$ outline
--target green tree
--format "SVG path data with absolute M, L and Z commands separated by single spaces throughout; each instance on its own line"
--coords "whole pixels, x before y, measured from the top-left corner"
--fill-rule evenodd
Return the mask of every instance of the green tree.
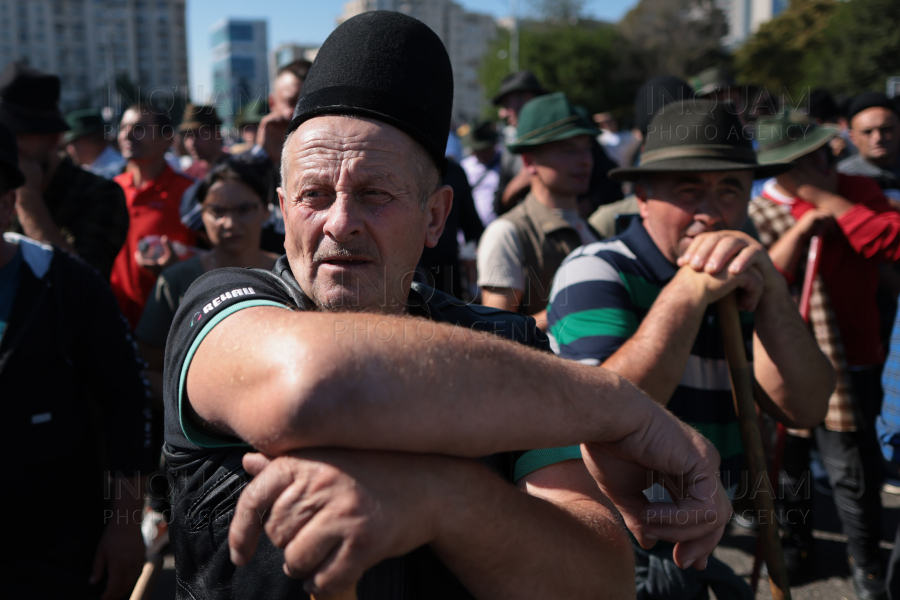
M 728 33 L 727 18 L 714 0 L 640 0 L 637 6 L 628 12 L 619 25 L 619 30 L 628 45 L 623 50 L 623 64 L 635 77 L 642 81 L 657 75 L 673 75 L 687 78 L 706 67 L 723 62 L 725 55 L 721 46 L 721 39 Z
M 870 90 L 884 91 L 886 78 L 890 76 L 900 76 L 900 3 L 896 0 L 851 0 L 839 3 L 828 29 L 828 42 L 825 47 L 816 74 L 821 84 L 838 93 L 853 94 Z
M 770 90 L 785 90 L 794 96 L 801 96 L 807 88 L 820 86 L 821 70 L 823 53 L 833 43 L 832 20 L 841 3 L 835 0 L 792 0 L 790 6 L 778 16 L 762 25 L 758 31 L 735 52 L 735 67 L 739 81 L 764 85 Z
M 573 103 L 583 105 L 591 111 L 612 110 L 629 105 L 633 98 L 634 86 L 622 81 L 617 53 L 621 46 L 621 40 L 612 24 L 582 19 L 575 24 L 525 21 L 520 23 L 519 40 L 519 68 L 532 70 L 544 87 L 552 91 L 564 91 Z M 489 97 L 496 93 L 503 78 L 509 74 L 509 31 L 501 29 L 483 59 L 480 74 L 480 80 Z

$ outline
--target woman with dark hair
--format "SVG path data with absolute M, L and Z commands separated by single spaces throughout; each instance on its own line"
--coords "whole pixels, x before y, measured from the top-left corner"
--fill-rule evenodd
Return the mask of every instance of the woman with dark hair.
M 197 189 L 196 197 L 201 209 L 203 222 L 212 250 L 178 263 L 162 271 L 135 332 L 140 353 L 148 365 L 147 376 L 155 397 L 154 406 L 162 406 L 162 379 L 164 350 L 168 332 L 182 298 L 192 283 L 205 272 L 222 267 L 257 267 L 271 270 L 278 256 L 260 249 L 261 227 L 270 215 L 265 200 L 267 187 L 251 167 L 235 159 L 229 158 L 216 164 L 208 173 Z
M 278 256 L 260 249 L 261 226 L 269 218 L 269 209 L 265 201 L 267 186 L 250 166 L 235 159 L 229 158 L 214 165 L 197 188 L 196 197 L 201 209 L 203 224 L 213 250 L 177 263 L 162 271 L 150 296 L 135 333 L 140 354 L 147 364 L 145 373 L 153 394 L 153 423 L 155 445 L 161 450 L 163 370 L 164 354 L 167 336 L 177 309 L 190 285 L 203 274 L 214 269 L 226 267 L 258 267 L 271 271 Z M 152 513 L 145 518 L 143 530 L 145 539 L 153 548 L 161 548 L 167 541 L 167 520 L 164 514 L 169 508 L 165 500 L 166 490 L 150 485 Z

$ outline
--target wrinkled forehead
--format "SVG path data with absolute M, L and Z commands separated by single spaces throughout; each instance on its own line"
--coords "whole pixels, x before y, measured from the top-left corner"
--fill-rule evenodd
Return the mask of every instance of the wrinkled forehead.
M 344 174 L 356 177 L 376 177 L 401 184 L 415 179 L 417 143 L 408 135 L 397 128 L 382 122 L 365 118 L 329 115 L 311 119 L 303 123 L 291 134 L 284 149 L 285 157 L 286 178 L 288 182 L 301 180 L 310 177 L 339 177 Z

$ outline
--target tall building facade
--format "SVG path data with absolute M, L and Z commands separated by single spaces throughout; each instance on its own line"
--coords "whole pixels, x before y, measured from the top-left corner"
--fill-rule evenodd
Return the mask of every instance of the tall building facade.
M 144 93 L 188 94 L 188 78 L 184 0 L 0 0 L 0 70 L 13 60 L 24 61 L 38 69 L 59 75 L 62 83 L 61 104 L 63 109 L 110 106 L 118 102 L 117 83 L 129 82 L 127 95 L 134 94 L 134 85 Z
M 223 19 L 211 27 L 212 77 L 213 89 L 210 95 L 220 117 L 229 124 L 241 107 L 259 100 L 265 105 L 268 93 L 269 78 L 267 59 L 267 22 L 263 20 Z
M 790 0 L 718 0 L 719 6 L 728 17 L 729 33 L 723 40 L 724 46 L 732 48 L 738 46 L 758 31 L 760 25 L 770 20 L 787 8 Z
M 478 69 L 490 42 L 496 34 L 497 24 L 490 15 L 469 12 L 451 0 L 352 0 L 344 4 L 340 22 L 362 13 L 374 10 L 392 10 L 402 12 L 419 19 L 431 28 L 442 40 L 448 52 L 453 70 L 454 80 L 453 118 L 459 124 L 477 119 L 481 114 L 486 101 L 483 89 L 478 80 Z
M 297 60 L 306 60 L 312 62 L 315 60 L 319 47 L 318 45 L 303 45 L 291 43 L 283 43 L 275 47 L 269 56 L 269 67 L 270 77 L 274 78 L 279 69 Z

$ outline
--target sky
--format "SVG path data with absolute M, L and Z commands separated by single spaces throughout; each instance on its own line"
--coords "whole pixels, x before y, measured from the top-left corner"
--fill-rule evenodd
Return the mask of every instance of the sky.
M 264 19 L 268 21 L 268 38 L 269 50 L 284 42 L 291 42 L 303 45 L 320 45 L 335 27 L 335 20 L 342 12 L 344 0 L 218 0 L 187 0 L 187 15 L 189 75 L 192 99 L 197 101 L 206 99 L 198 96 L 198 90 L 211 90 L 211 75 L 209 43 L 209 30 L 214 23 L 225 17 Z M 614 22 L 619 20 L 638 0 L 585 0 L 585 12 L 591 17 Z M 456 0 L 468 10 L 491 14 L 497 17 L 510 15 L 511 0 Z M 531 6 L 528 0 L 517 0 L 520 16 Z

